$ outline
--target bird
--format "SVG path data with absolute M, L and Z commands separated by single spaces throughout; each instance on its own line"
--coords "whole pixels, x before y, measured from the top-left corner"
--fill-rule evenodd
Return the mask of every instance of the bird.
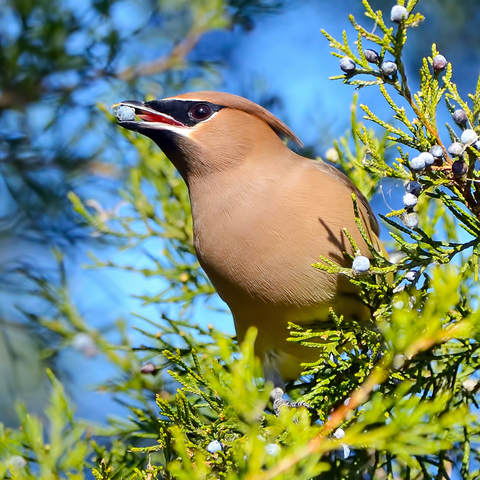
M 243 97 L 224 92 L 200 91 L 149 101 L 126 100 L 115 105 L 124 111 L 116 116 L 120 126 L 147 136 L 160 148 L 176 168 L 187 185 L 192 212 L 194 247 L 198 260 L 218 294 L 228 306 L 233 316 L 238 340 L 242 342 L 249 327 L 256 327 L 255 353 L 261 360 L 265 380 L 272 382 L 271 400 L 277 414 L 284 405 L 303 406 L 302 402 L 289 402 L 284 398 L 286 382 L 300 378 L 303 364 L 318 360 L 317 350 L 288 341 L 290 324 L 326 326 L 331 310 L 349 320 L 364 322 L 371 319 L 371 310 L 360 298 L 358 289 L 344 275 L 328 273 L 313 266 L 323 256 L 343 267 L 351 267 L 350 255 L 360 254 L 371 258 L 371 253 L 355 222 L 352 193 L 356 194 L 359 214 L 368 237 L 378 252 L 384 251 L 379 239 L 379 225 L 367 200 L 354 183 L 339 170 L 326 162 L 305 158 L 288 147 L 288 140 L 300 146 L 301 142 L 291 129 L 265 108 Z M 355 253 L 343 229 L 354 238 L 359 250 Z

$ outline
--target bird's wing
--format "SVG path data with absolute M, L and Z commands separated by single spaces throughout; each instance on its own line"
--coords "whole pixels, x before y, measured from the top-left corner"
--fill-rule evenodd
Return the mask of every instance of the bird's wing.
M 378 237 L 380 233 L 380 228 L 377 220 L 367 200 L 363 194 L 358 188 L 346 175 L 336 168 L 326 162 L 319 160 L 313 161 L 314 165 L 326 174 L 331 175 L 334 179 L 343 183 L 355 193 L 357 200 L 359 200 L 360 204 L 366 212 L 370 225 L 368 226 Z

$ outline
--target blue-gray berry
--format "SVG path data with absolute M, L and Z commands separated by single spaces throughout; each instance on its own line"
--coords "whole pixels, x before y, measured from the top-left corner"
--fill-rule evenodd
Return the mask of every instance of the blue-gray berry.
M 418 214 L 414 212 L 406 213 L 403 217 L 403 222 L 406 227 L 410 229 L 414 229 L 418 227 L 419 223 L 419 218 Z
M 415 171 L 420 171 L 424 169 L 426 165 L 425 162 L 424 158 L 422 158 L 419 156 L 411 159 L 409 163 L 411 169 Z
M 480 140 L 476 141 L 473 145 L 473 146 L 475 149 L 480 151 Z
M 453 142 L 455 143 L 450 144 L 447 149 L 450 154 L 454 157 L 457 157 L 463 154 L 465 148 L 463 144 L 458 142 Z
M 466 125 L 466 124 L 468 120 L 466 112 L 462 109 L 458 109 L 454 111 L 453 116 L 453 120 L 459 125 Z
M 467 129 L 462 132 L 461 138 L 461 142 L 465 144 L 471 144 L 478 140 L 478 136 L 476 132 L 472 129 Z
M 418 200 L 417 196 L 416 196 L 411 193 L 406 193 L 403 197 L 403 203 L 406 209 L 407 208 L 412 208 L 417 204 Z
M 408 10 L 404 7 L 399 5 L 395 5 L 391 10 L 391 21 L 396 23 L 400 23 L 400 22 L 408 17 Z
M 206 448 L 206 450 L 210 453 L 214 453 L 219 451 L 223 451 L 223 447 L 222 443 L 217 440 L 213 440 L 215 441 L 210 442 Z
M 350 447 L 346 444 L 342 444 L 344 443 L 340 444 L 338 451 L 335 452 L 335 455 L 337 458 L 346 459 L 350 456 L 351 452 L 351 451 Z
M 276 456 L 280 453 L 281 449 L 279 445 L 271 443 L 265 446 L 265 451 L 267 454 L 268 455 L 272 456 Z
M 435 145 L 430 148 L 429 153 L 431 153 L 435 158 L 439 159 L 443 158 L 445 153 L 443 148 L 439 145 Z
M 372 49 L 367 49 L 364 51 L 364 55 L 366 59 L 369 63 L 374 63 L 374 64 L 378 63 L 379 59 L 379 53 Z
M 387 75 L 392 75 L 396 73 L 397 71 L 397 64 L 391 61 L 386 61 L 381 63 L 380 69 L 383 70 L 381 71 Z
M 27 464 L 27 463 L 26 459 L 18 455 L 13 455 L 7 460 L 7 464 L 15 469 L 23 469 Z M 15 478 L 19 478 L 16 476 L 15 474 Z
M 352 269 L 357 273 L 363 273 L 367 272 L 370 268 L 370 261 L 367 257 L 360 255 L 354 258 L 352 265 Z
M 431 153 L 427 152 L 422 152 L 419 154 L 419 158 L 422 158 L 425 162 L 426 165 L 429 166 L 433 164 L 435 160 L 434 156 Z
M 82 332 L 78 332 L 72 340 L 72 347 L 76 350 L 81 353 L 86 357 L 93 357 L 97 355 L 98 351 L 96 344 L 93 338 L 89 334 Z
M 135 111 L 133 108 L 123 105 L 119 107 L 118 107 L 115 113 L 118 120 L 121 121 L 131 121 L 135 119 Z
M 462 177 L 467 174 L 468 170 L 468 166 L 465 161 L 461 160 L 458 160 L 452 163 L 452 172 L 454 176 L 458 178 Z
M 406 192 L 411 194 L 417 197 L 420 195 L 422 188 L 421 184 L 415 181 L 409 181 L 405 186 L 405 188 Z
M 447 62 L 446 58 L 442 55 L 438 54 L 433 59 L 432 65 L 434 70 L 437 72 L 443 71 L 446 67 L 447 66 Z
M 348 74 L 352 73 L 356 70 L 356 65 L 354 61 L 348 57 L 343 57 L 340 61 L 340 66 L 341 70 Z
M 405 279 L 408 281 L 413 283 L 416 279 L 418 275 L 418 270 L 409 270 L 405 275 Z

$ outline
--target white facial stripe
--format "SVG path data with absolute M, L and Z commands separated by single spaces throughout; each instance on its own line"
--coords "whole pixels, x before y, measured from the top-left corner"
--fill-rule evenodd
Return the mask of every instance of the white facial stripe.
M 183 136 L 186 137 L 190 137 L 191 132 L 191 128 L 185 127 L 181 127 L 173 125 L 160 122 L 150 122 L 144 122 L 149 124 L 148 125 L 148 126 L 154 129 L 163 130 L 168 130 Z

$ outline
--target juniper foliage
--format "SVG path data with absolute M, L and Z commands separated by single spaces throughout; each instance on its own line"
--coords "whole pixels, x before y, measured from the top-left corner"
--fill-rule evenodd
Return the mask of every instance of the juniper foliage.
M 186 188 L 166 158 L 150 141 L 127 131 L 123 134 L 139 152 L 139 164 L 132 172 L 123 196 L 127 213 L 94 211 L 73 193 L 70 199 L 85 223 L 101 235 L 124 239 L 127 247 L 138 246 L 152 238 L 161 240 L 164 250 L 157 258 L 149 254 L 153 268 L 120 267 L 126 270 L 167 279 L 169 287 L 154 297 L 144 297 L 145 304 L 158 304 L 161 318 L 143 318 L 143 345 L 131 345 L 125 333 L 121 344 L 111 345 L 102 334 L 87 327 L 69 297 L 67 281 L 55 290 L 40 278 L 33 278 L 36 293 L 57 307 L 55 318 L 38 318 L 44 328 L 65 339 L 81 332 L 90 336 L 119 372 L 103 390 L 120 393 L 131 414 L 125 419 L 112 418 L 108 427 L 84 426 L 73 415 L 59 383 L 54 378 L 51 405 L 46 415 L 50 423 L 48 441 L 44 441 L 39 421 L 20 410 L 22 430 L 0 430 L 0 476 L 7 478 L 84 478 L 83 470 L 90 467 L 96 479 L 305 479 L 446 479 L 479 477 L 478 369 L 479 365 L 478 259 L 480 252 L 480 186 L 476 161 L 479 154 L 473 143 L 465 145 L 463 159 L 468 165 L 468 174 L 459 178 L 452 173 L 452 160 L 445 146 L 460 139 L 461 127 L 448 125 L 449 138 L 441 134 L 437 120 L 438 106 L 445 102 L 451 112 L 461 107 L 468 116 L 468 127 L 480 133 L 480 78 L 475 92 L 463 100 L 454 84 L 452 63 L 442 72 L 433 71 L 432 60 L 438 53 L 435 46 L 423 61 L 419 91 L 412 93 L 402 55 L 410 28 L 420 27 L 423 17 L 417 10 L 421 0 L 398 1 L 410 14 L 400 24 L 391 24 L 382 11 L 374 11 L 367 0 L 362 1 L 367 19 L 365 28 L 351 15 L 350 20 L 357 35 L 353 44 L 345 32 L 340 42 L 324 31 L 336 57 L 349 56 L 358 66 L 353 73 L 332 77 L 356 88 L 377 88 L 393 112 L 394 122 L 381 119 L 372 107 L 359 105 L 364 118 L 358 119 L 358 108 L 352 109 L 351 132 L 333 144 L 336 162 L 369 198 L 375 193 L 380 179 L 415 180 L 424 187 L 415 210 L 420 226 L 410 230 L 402 222 L 411 210 L 399 208 L 383 218 L 391 239 L 389 249 L 404 252 L 397 264 L 371 246 L 373 257 L 371 270 L 363 276 L 320 257 L 316 268 L 344 275 L 361 288 L 364 301 L 373 311 L 370 325 L 348 322 L 331 311 L 331 322 L 322 328 L 291 326 L 291 340 L 318 350 L 319 361 L 306 365 L 303 379 L 289 386 L 290 397 L 306 401 L 315 408 L 317 419 L 305 411 L 284 410 L 277 419 L 268 402 L 269 386 L 263 383 L 260 366 L 252 351 L 256 333 L 250 330 L 243 345 L 213 327 L 203 328 L 189 321 L 196 304 L 214 293 L 193 255 L 191 221 Z M 420 172 L 412 170 L 408 160 L 435 145 L 444 147 L 445 157 Z M 395 61 L 398 73 L 386 76 L 379 67 L 384 60 Z M 380 49 L 378 65 L 366 62 L 364 48 Z M 116 267 L 114 263 L 91 257 L 97 268 Z M 357 213 L 357 227 L 368 241 Z M 355 196 L 351 204 L 356 213 Z

